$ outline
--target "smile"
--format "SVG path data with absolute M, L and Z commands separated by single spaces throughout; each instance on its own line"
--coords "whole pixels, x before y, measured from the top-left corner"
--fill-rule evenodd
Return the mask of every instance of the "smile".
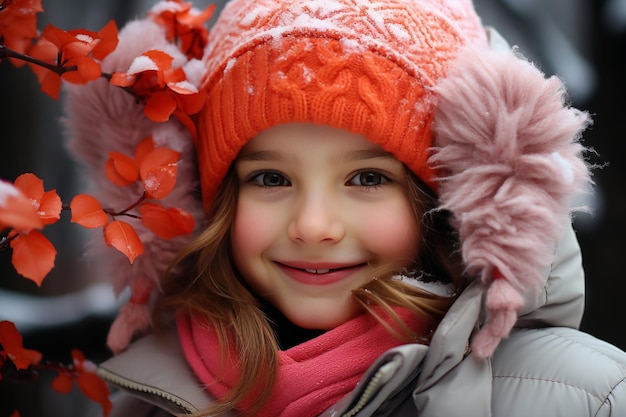
M 275 262 L 279 269 L 288 277 L 302 284 L 311 285 L 329 285 L 347 279 L 367 265 L 366 263 L 343 265 L 326 265 L 313 268 L 308 265 L 294 264 L 287 264 Z

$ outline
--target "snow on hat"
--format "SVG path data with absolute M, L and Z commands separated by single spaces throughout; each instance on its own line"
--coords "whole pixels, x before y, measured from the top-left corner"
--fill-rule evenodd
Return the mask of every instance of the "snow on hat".
M 227 4 L 211 32 L 212 40 L 206 54 L 207 69 L 204 85 L 208 93 L 208 103 L 199 117 L 199 140 L 197 146 L 204 203 L 208 207 L 231 163 L 245 144 L 263 130 L 286 122 L 309 122 L 347 129 L 358 134 L 362 134 L 392 153 L 431 186 L 434 174 L 427 163 L 428 151 L 432 143 L 430 126 L 435 112 L 432 88 L 464 45 L 477 42 L 486 45 L 485 33 L 470 1 L 418 1 L 396 0 L 361 1 L 347 0 L 233 0 Z

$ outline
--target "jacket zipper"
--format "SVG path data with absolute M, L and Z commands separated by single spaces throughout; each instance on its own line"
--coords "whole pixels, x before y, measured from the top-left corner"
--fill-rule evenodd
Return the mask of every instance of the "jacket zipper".
M 124 378 L 119 377 L 115 374 L 111 373 L 105 369 L 100 368 L 97 372 L 101 378 L 111 383 L 132 391 L 149 394 L 152 395 L 157 396 L 166 400 L 183 410 L 188 414 L 194 413 L 193 407 L 187 402 L 182 400 L 178 397 L 172 395 L 165 391 L 152 387 L 141 384 L 134 383 Z
M 401 360 L 397 357 L 380 367 L 370 379 L 356 404 L 349 410 L 341 415 L 341 417 L 352 417 L 358 414 L 368 404 L 383 385 L 390 379 L 391 375 L 401 364 Z

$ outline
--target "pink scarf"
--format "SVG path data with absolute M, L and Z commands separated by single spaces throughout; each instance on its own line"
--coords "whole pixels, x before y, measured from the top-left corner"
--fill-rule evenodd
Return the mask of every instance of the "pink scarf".
M 261 417 L 292 417 L 317 416 L 351 392 L 367 369 L 382 353 L 403 343 L 394 337 L 370 314 L 365 313 L 315 338 L 287 350 L 278 352 L 279 358 L 279 367 L 277 381 L 270 398 L 257 415 Z M 217 398 L 222 398 L 237 381 L 236 354 L 231 355 L 229 364 L 220 363 L 221 358 L 217 335 L 205 322 L 193 321 L 186 315 L 179 315 L 177 322 L 179 337 L 186 359 L 197 376 L 211 394 Z M 418 319 L 406 310 L 396 309 L 400 317 L 415 334 L 424 334 L 427 328 L 426 322 Z

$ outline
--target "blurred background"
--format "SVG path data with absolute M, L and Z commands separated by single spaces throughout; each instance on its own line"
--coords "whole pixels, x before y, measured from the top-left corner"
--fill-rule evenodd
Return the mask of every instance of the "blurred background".
M 626 350 L 626 277 L 624 272 L 626 224 L 626 163 L 626 109 L 624 102 L 626 85 L 626 0 L 474 0 L 475 5 L 485 24 L 496 27 L 507 40 L 538 65 L 548 75 L 556 74 L 564 80 L 574 105 L 591 113 L 595 124 L 585 134 L 584 143 L 596 151 L 590 161 L 603 167 L 595 171 L 596 192 L 582 203 L 593 208 L 593 214 L 577 214 L 575 225 L 582 249 L 587 279 L 587 306 L 582 329 Z M 114 297 L 107 277 L 103 275 L 97 259 L 88 261 L 83 256 L 91 233 L 69 222 L 68 213 L 63 212 L 61 221 L 45 230 L 48 237 L 59 250 L 55 267 L 40 288 L 15 273 L 10 262 L 10 251 L 0 251 L 0 320 L 12 320 L 24 336 L 24 347 L 41 351 L 47 360 L 69 362 L 72 347 L 81 349 L 89 359 L 97 363 L 111 355 L 104 345 L 108 328 L 121 302 Z M 59 120 L 62 114 L 61 104 L 41 93 L 35 77 L 28 68 L 17 69 L 3 61 L 0 66 L 0 178 L 12 181 L 21 173 L 32 172 L 45 180 L 46 189 L 55 188 L 65 203 L 77 193 L 82 191 L 80 173 L 65 151 Z M 22 417 L 56 416 L 73 417 L 98 415 L 98 408 L 77 392 L 63 396 L 49 389 L 50 375 L 41 375 L 40 382 L 17 384 L 0 381 L 0 417 L 11 415 L 18 408 Z M 111 0 L 104 2 L 76 0 L 43 0 L 44 13 L 39 15 L 39 29 L 49 22 L 62 29 L 83 28 L 97 32 L 111 19 L 115 19 L 120 28 L 127 20 L 143 16 L 155 1 Z M 225 1 L 194 1 L 199 9 L 215 2 L 218 12 Z

